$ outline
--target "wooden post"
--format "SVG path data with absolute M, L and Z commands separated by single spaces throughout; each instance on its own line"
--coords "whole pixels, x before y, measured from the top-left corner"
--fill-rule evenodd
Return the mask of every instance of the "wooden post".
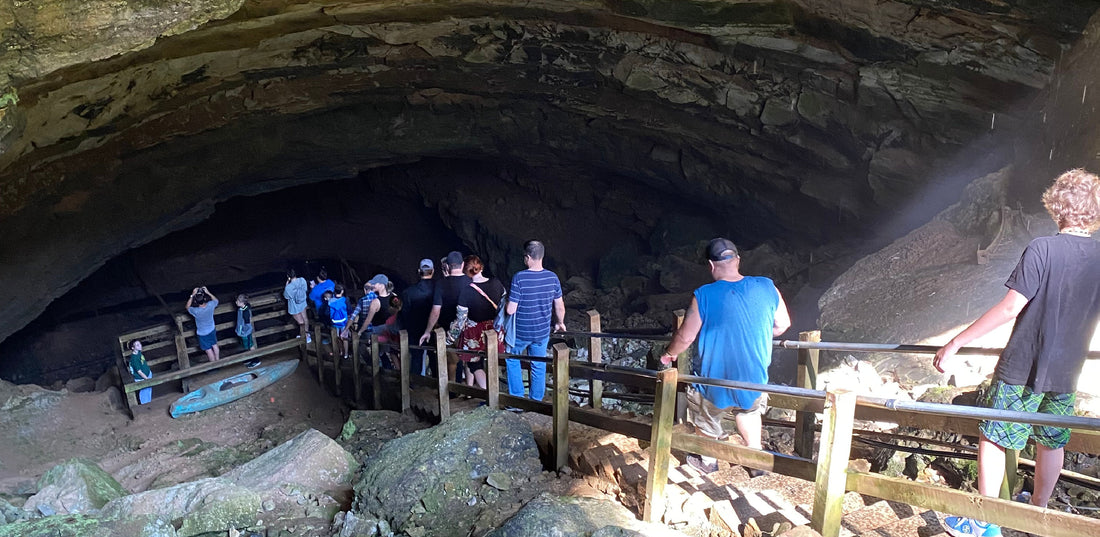
M 354 388 L 355 401 L 357 405 L 361 403 L 362 399 L 362 382 L 359 357 L 360 341 L 359 330 L 351 329 L 349 334 L 351 351 L 352 369 Z
M 333 368 L 335 388 L 335 395 L 340 396 L 342 392 L 342 356 L 337 356 L 339 332 L 334 326 L 330 330 L 330 342 L 333 353 Z
M 307 336 L 308 333 L 304 326 L 300 324 L 298 328 L 300 343 L 299 347 L 300 363 L 305 364 L 308 368 L 308 359 Z
M 1005 449 L 1005 474 L 1000 487 L 999 496 L 1002 500 L 1012 500 L 1012 495 L 1018 480 L 1018 460 L 1019 450 Z
M 796 411 L 794 434 L 794 451 L 798 456 L 809 459 L 813 457 L 813 451 L 815 431 L 815 416 L 814 412 Z M 797 354 L 798 359 L 796 377 L 797 386 L 801 388 L 816 389 L 816 380 L 819 362 L 819 351 L 815 349 L 798 349 Z M 821 331 L 800 332 L 798 340 L 806 342 L 821 342 Z
M 445 333 L 443 328 L 436 328 L 434 331 L 436 344 L 438 380 L 439 413 L 441 422 L 445 421 L 450 415 L 449 400 L 447 353 L 445 337 Z
M 665 493 L 671 456 L 672 430 L 676 400 L 678 371 L 674 367 L 658 372 L 657 379 L 655 401 L 652 423 L 650 461 L 645 492 L 645 502 L 643 514 L 643 520 L 647 522 L 660 522 L 665 509 Z
M 382 410 L 382 389 L 381 366 L 380 345 L 377 335 L 371 334 L 370 338 L 371 352 L 372 390 L 373 410 Z
M 177 333 L 175 336 L 175 344 L 179 369 L 180 370 L 184 370 L 190 367 L 190 362 L 187 350 L 185 339 L 182 334 Z M 181 382 L 184 393 L 190 393 L 190 379 L 184 378 Z M 120 371 L 120 373 L 124 373 L 126 371 Z
M 318 383 L 323 386 L 323 357 L 321 341 L 321 332 L 320 327 L 315 323 L 313 331 L 314 332 L 313 337 L 314 350 L 317 362 L 317 373 Z
M 399 334 L 400 383 L 401 405 L 401 413 L 408 413 L 411 409 L 411 392 L 410 387 L 411 369 L 411 357 L 409 347 L 408 331 L 400 329 Z
M 487 388 L 487 407 L 494 409 L 499 409 L 499 389 L 500 385 L 499 372 L 499 360 L 498 349 L 499 343 L 498 336 L 495 330 L 486 330 L 483 334 L 486 344 L 486 357 L 485 368 Z
M 590 407 L 597 410 L 602 409 L 603 381 L 594 379 L 590 381 Z M 594 364 L 598 364 L 602 363 L 602 338 L 592 337 L 589 340 L 589 363 Z M 598 333 L 602 331 L 601 319 L 598 311 L 594 309 L 586 311 L 589 322 L 588 331 L 594 333 Z
M 682 393 L 678 393 L 676 400 L 676 406 L 675 421 L 683 424 L 686 420 L 686 411 L 687 403 L 686 394 Z M 686 350 L 677 356 L 676 367 L 679 375 L 689 375 L 691 372 L 691 365 L 684 357 L 688 351 Z M 684 321 L 686 314 L 686 310 L 680 309 L 674 311 L 676 330 L 680 328 Z
M 569 454 L 569 433 L 568 429 L 569 419 L 569 361 L 570 351 L 568 346 L 563 343 L 559 343 L 554 346 L 554 390 L 552 423 L 553 427 L 553 443 L 555 459 L 555 470 L 560 470 L 568 466 Z
M 821 437 L 819 447 L 811 527 L 825 537 L 835 537 L 839 535 L 843 510 L 842 501 L 845 490 L 850 453 L 856 397 L 856 393 L 845 390 L 829 390 L 826 395 Z

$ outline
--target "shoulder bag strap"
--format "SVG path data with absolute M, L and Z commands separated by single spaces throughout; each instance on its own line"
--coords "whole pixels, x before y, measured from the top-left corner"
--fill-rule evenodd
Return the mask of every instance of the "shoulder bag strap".
M 492 305 L 494 310 L 498 309 L 497 305 L 483 290 L 473 283 L 468 284 L 473 288 L 482 296 Z

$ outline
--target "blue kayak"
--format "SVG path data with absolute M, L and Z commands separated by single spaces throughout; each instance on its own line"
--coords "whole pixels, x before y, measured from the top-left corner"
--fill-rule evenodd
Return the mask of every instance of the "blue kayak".
M 256 392 L 293 372 L 300 361 L 296 359 L 278 363 L 273 365 L 259 368 L 206 385 L 181 397 L 173 403 L 170 409 L 171 417 L 176 418 L 185 414 L 197 412 L 231 402 Z

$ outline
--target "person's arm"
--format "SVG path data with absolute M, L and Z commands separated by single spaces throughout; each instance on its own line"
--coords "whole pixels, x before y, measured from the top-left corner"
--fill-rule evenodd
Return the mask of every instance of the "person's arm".
M 510 293 L 508 299 L 508 303 L 506 307 L 506 313 L 509 315 L 514 315 L 518 309 L 518 304 L 522 291 L 522 285 L 517 273 L 513 278 Z
M 371 300 L 366 316 L 363 323 L 357 330 L 360 336 L 366 331 L 371 324 L 374 316 L 380 309 L 380 300 L 377 298 Z
M 1015 290 L 1010 289 L 1002 300 L 984 313 L 974 322 L 953 338 L 936 353 L 933 364 L 938 371 L 944 372 L 947 366 L 947 361 L 954 356 L 959 349 L 974 340 L 1015 319 L 1028 303 L 1029 299 Z
M 426 327 L 424 332 L 419 339 L 419 344 L 424 345 L 430 337 L 431 332 L 435 325 L 438 321 L 441 313 L 441 305 L 434 305 L 430 313 Z
M 563 297 L 559 297 L 553 300 L 554 312 L 558 322 L 554 326 L 554 331 L 561 332 L 566 331 L 565 320 L 565 307 Z
M 356 306 L 353 311 L 349 315 L 349 326 L 358 328 L 359 315 L 362 309 L 362 300 L 356 302 Z M 369 310 L 369 304 L 368 306 L 368 312 Z
M 693 297 L 686 315 L 683 322 L 674 335 L 672 341 L 666 351 L 661 357 L 661 363 L 668 364 L 677 360 L 677 356 L 687 350 L 689 346 L 693 343 L 701 328 L 702 323 L 696 299 Z
M 185 307 L 189 309 L 190 308 L 192 307 L 193 302 L 195 294 L 198 292 L 199 288 L 197 287 L 195 288 L 194 288 L 192 293 L 189 297 L 187 303 Z
M 218 301 L 217 297 L 210 292 L 204 285 L 202 289 L 208 296 L 211 302 L 212 301 Z
M 772 332 L 774 338 L 780 335 L 790 328 L 791 324 L 791 320 L 784 299 L 777 289 L 779 301 L 775 312 Z
M 146 379 L 147 380 L 152 378 L 152 376 L 150 375 L 146 375 L 143 371 L 139 370 L 138 369 L 138 374 L 142 379 Z

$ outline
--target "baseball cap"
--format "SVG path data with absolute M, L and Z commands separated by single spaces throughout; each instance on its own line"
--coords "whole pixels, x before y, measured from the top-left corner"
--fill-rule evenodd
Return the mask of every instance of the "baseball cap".
M 463 257 L 461 253 L 457 251 L 452 251 L 447 255 L 446 260 L 448 265 L 453 269 L 460 268 L 463 264 Z
M 429 269 L 434 270 L 434 264 L 432 260 L 426 258 L 419 261 L 419 270 L 425 270 Z
M 377 284 L 388 285 L 389 281 L 388 277 L 383 274 L 377 274 L 366 283 L 372 286 Z
M 738 256 L 736 245 L 731 241 L 724 238 L 715 238 L 710 241 L 707 247 L 706 252 L 707 258 L 712 261 L 719 261 L 731 259 Z M 732 252 L 732 254 L 726 253 L 727 252 Z

